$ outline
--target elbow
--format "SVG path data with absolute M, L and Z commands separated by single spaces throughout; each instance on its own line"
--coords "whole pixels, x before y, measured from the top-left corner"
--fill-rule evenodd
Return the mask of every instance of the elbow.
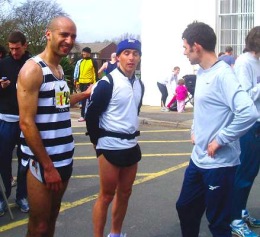
M 30 129 L 31 125 L 31 124 L 28 120 L 22 119 L 20 117 L 19 125 L 21 130 L 24 134 Z
M 260 118 L 260 113 L 257 109 L 255 105 L 253 110 L 252 108 L 252 120 L 255 121 L 253 122 L 258 121 L 256 120 Z
M 254 119 L 256 122 L 260 117 L 260 113 L 257 111 L 256 111 Z

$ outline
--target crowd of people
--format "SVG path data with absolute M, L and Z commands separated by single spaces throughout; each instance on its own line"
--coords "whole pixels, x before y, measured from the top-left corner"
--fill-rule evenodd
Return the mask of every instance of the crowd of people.
M 16 145 L 18 161 L 16 203 L 22 212 L 30 212 L 26 237 L 54 236 L 55 226 L 62 200 L 72 173 L 74 151 L 75 147 L 71 128 L 70 107 L 79 102 L 82 106 L 79 122 L 86 121 L 87 130 L 98 160 L 100 185 L 98 197 L 93 207 L 93 237 L 103 237 L 109 205 L 113 202 L 111 228 L 108 237 L 123 237 L 122 228 L 138 167 L 142 154 L 137 138 L 140 134 L 139 130 L 138 117 L 144 93 L 144 84 L 134 73 L 142 57 L 141 43 L 135 39 L 125 39 L 118 44 L 116 52 L 111 55 L 111 60 L 103 64 L 99 70 L 96 62 L 91 56 L 91 50 L 88 46 L 82 49 L 82 58 L 76 64 L 74 74 L 74 83 L 81 91 L 71 95 L 60 63 L 61 59 L 69 54 L 75 43 L 77 32 L 76 24 L 68 17 L 61 16 L 53 18 L 48 24 L 45 33 L 46 47 L 40 54 L 33 56 L 27 51 L 27 42 L 23 32 L 13 31 L 8 38 L 9 56 L 4 47 L 0 47 L 0 149 L 0 173 L 4 183 L 7 198 L 11 195 L 12 172 L 12 154 Z M 202 215 L 206 214 L 210 231 L 213 237 L 229 237 L 233 234 L 240 237 L 258 237 L 249 227 L 260 227 L 260 221 L 250 215 L 247 209 L 247 201 L 260 165 L 260 148 L 259 144 L 260 132 L 260 25 L 251 29 L 246 37 L 244 53 L 235 60 L 231 57 L 232 47 L 227 47 L 226 53 L 219 57 L 215 54 L 216 35 L 210 26 L 202 22 L 195 21 L 187 26 L 182 35 L 184 52 L 192 65 L 198 64 L 200 67 L 197 73 L 194 114 L 191 132 L 191 140 L 194 145 L 176 206 L 183 237 L 198 237 Z M 168 111 L 170 105 L 165 105 L 168 95 L 167 84 L 173 84 L 174 92 L 172 102 L 177 101 L 177 112 L 184 112 L 187 89 L 183 78 L 177 78 L 181 67 L 175 66 L 171 78 L 156 82 L 161 93 L 161 111 Z M 0 217 L 5 214 L 7 205 L 0 192 Z M 102 73 L 102 78 L 97 80 Z

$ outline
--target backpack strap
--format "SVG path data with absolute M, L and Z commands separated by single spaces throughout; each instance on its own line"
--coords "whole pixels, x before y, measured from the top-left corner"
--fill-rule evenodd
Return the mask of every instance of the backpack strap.
M 112 91 L 113 89 L 113 85 L 114 85 L 113 81 L 113 77 L 109 74 L 106 75 L 106 76 L 109 80 L 110 83 L 112 87 Z
M 144 94 L 145 90 L 144 84 L 141 80 L 140 78 L 139 81 L 141 88 L 141 98 L 140 102 L 138 106 L 138 115 L 139 115 L 142 104 Z
M 144 94 L 145 88 L 143 82 L 142 83 L 141 79 L 137 80 L 139 81 L 141 88 L 141 97 L 140 102 L 138 106 L 138 115 L 139 115 L 142 104 Z M 112 92 L 113 90 L 113 84 L 114 86 L 113 77 L 109 74 L 107 74 L 106 77 L 108 78 L 112 88 Z M 111 95 L 112 97 L 112 94 Z

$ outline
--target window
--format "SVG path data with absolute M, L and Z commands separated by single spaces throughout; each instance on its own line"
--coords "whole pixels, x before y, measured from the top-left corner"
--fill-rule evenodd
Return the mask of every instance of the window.
M 218 52 L 224 52 L 227 45 L 233 47 L 233 51 L 234 57 L 242 53 L 245 46 L 245 38 L 250 29 L 254 27 L 254 0 L 218 0 L 218 18 L 217 22 L 218 26 L 218 36 L 219 44 Z

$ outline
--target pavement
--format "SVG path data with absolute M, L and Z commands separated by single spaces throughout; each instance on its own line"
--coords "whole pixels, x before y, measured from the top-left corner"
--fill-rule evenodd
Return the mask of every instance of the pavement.
M 162 112 L 159 106 L 152 106 L 144 105 L 141 107 L 140 116 L 139 114 L 140 124 L 154 125 L 152 124 L 163 125 L 171 126 L 174 128 L 179 128 L 188 129 L 191 127 L 193 116 L 193 107 L 188 105 L 187 104 L 185 112 L 181 113 L 179 113 L 175 111 L 166 112 Z M 80 116 L 80 108 L 76 106 L 72 108 L 71 109 L 71 115 L 72 127 L 80 127 L 85 126 L 85 122 L 79 122 L 77 121 Z

